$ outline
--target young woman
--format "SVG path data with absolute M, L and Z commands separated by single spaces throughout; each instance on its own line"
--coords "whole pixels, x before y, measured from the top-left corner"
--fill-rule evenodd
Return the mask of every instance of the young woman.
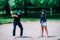
M 45 30 L 48 38 L 48 34 L 47 25 L 46 16 L 46 12 L 47 11 L 43 10 L 41 12 L 41 20 L 40 20 L 42 32 L 42 36 L 43 38 L 44 28 Z

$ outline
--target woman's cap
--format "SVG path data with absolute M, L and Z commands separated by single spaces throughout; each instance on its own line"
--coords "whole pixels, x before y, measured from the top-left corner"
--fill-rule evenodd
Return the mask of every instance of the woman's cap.
M 41 9 L 41 12 L 45 12 L 47 11 L 43 9 L 42 11 Z

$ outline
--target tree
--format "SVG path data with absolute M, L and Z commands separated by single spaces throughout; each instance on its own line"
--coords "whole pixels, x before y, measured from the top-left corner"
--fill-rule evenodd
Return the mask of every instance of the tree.
M 9 4 L 11 10 L 12 9 L 15 7 L 15 0 L 9 0 Z
M 27 16 L 27 0 L 24 0 L 24 6 L 25 16 Z
M 59 1 L 59 12 L 60 10 L 60 0 Z
M 1 10 L 5 9 L 4 5 L 5 7 L 5 0 L 0 0 L 0 9 L 3 9 Z
M 7 16 L 8 15 L 10 15 L 10 10 L 8 0 L 4 1 L 6 2 L 5 8 Z

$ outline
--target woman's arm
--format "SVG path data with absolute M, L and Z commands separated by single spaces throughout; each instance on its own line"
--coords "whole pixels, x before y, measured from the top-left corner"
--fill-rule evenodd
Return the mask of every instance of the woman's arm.
M 40 22 L 41 24 L 42 21 L 42 15 L 41 13 Z

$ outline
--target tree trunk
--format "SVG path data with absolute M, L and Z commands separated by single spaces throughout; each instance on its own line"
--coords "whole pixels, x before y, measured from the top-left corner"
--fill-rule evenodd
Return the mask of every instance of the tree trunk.
M 6 9 L 6 14 L 9 15 L 10 15 L 10 10 L 8 0 L 6 0 L 5 11 Z
M 59 11 L 60 9 L 60 0 L 59 1 Z
M 24 0 L 24 9 L 25 13 L 24 11 L 26 17 L 27 15 L 27 0 Z
M 52 7 L 50 7 L 50 14 L 52 17 Z

